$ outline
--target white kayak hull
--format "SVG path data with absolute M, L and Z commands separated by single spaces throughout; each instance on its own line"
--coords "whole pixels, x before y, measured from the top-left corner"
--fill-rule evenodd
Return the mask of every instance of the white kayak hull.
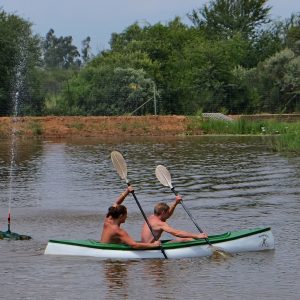
M 168 258 L 174 259 L 211 256 L 217 247 L 231 254 L 252 251 L 271 250 L 275 248 L 274 237 L 270 228 L 258 228 L 256 229 L 237 231 L 209 237 L 210 242 L 212 243 L 213 247 L 203 240 L 199 240 L 191 242 L 179 243 L 173 243 L 161 244 Z M 71 240 L 50 240 L 45 250 L 45 255 L 62 255 L 81 256 L 94 257 L 106 259 L 135 259 L 164 258 L 160 249 L 142 250 L 136 250 L 124 245 L 105 244 L 92 240 L 81 241 Z

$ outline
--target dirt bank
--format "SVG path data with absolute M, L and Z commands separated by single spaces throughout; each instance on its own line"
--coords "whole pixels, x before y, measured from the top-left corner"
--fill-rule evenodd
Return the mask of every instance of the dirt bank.
M 188 117 L 182 116 L 166 116 L 96 116 L 88 117 L 72 116 L 60 117 L 56 116 L 38 117 L 20 117 L 14 122 L 10 117 L 0 117 L 0 137 L 9 137 L 14 127 L 17 135 L 25 137 L 57 138 L 76 137 L 86 137 L 125 136 L 167 136 L 190 135 L 200 135 L 204 133 L 199 128 L 199 123 Z M 236 115 L 231 117 L 236 120 L 241 118 L 255 121 L 273 119 L 278 121 L 293 122 L 300 120 L 300 114 L 283 114 L 279 115 L 265 114 L 257 115 Z
M 38 136 L 44 138 L 54 137 L 58 138 L 73 137 L 95 137 L 120 135 L 137 136 L 141 135 L 146 136 L 167 136 L 184 135 L 189 133 L 190 122 L 188 118 L 184 116 L 129 116 L 107 117 L 100 116 L 98 117 L 71 117 L 73 116 L 59 117 L 50 116 L 46 117 L 20 117 L 14 123 L 10 118 L 6 117 L 0 118 L 0 136 L 5 137 L 10 136 L 13 125 L 19 136 Z M 201 134 L 200 130 L 193 130 L 193 134 Z

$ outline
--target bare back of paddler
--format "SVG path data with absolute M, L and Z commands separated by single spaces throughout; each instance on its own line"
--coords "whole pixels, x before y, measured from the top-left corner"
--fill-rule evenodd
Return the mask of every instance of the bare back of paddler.
M 127 208 L 121 204 L 129 193 L 133 191 L 132 187 L 128 187 L 126 192 L 122 193 L 120 197 L 119 197 L 114 205 L 110 207 L 106 216 L 104 223 L 100 241 L 103 243 L 107 243 L 124 244 L 128 245 L 135 249 L 145 249 L 156 248 L 160 246 L 160 242 L 151 243 L 143 242 L 137 242 L 123 229 L 119 226 L 123 223 L 125 223 L 127 216 Z
M 154 210 L 154 214 L 148 217 L 148 220 L 152 228 L 155 238 L 149 229 L 148 225 L 145 223 L 142 228 L 141 237 L 142 242 L 148 242 L 152 243 L 161 238 L 162 232 L 166 232 L 176 237 L 177 238 L 169 242 L 181 242 L 190 241 L 196 239 L 206 238 L 208 237 L 206 233 L 197 234 L 181 230 L 176 229 L 167 224 L 166 220 L 172 215 L 176 206 L 180 202 L 182 198 L 180 196 L 176 196 L 175 202 L 170 206 L 165 203 L 159 203 L 155 206 Z

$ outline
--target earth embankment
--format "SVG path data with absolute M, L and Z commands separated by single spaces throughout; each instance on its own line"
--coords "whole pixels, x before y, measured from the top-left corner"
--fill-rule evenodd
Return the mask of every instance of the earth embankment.
M 13 128 L 15 128 L 16 132 L 19 136 L 39 136 L 45 138 L 53 137 L 57 138 L 74 137 L 93 137 L 122 135 L 135 136 L 143 135 L 144 136 L 171 136 L 187 134 L 190 122 L 188 118 L 184 116 L 94 116 L 90 117 L 72 116 L 49 116 L 45 117 L 21 117 L 14 119 L 7 117 L 0 118 L 0 136 L 5 137 L 10 136 Z M 202 134 L 198 131 L 193 134 Z
M 0 117 L 0 137 L 7 137 L 11 136 L 13 129 L 18 136 L 23 137 L 59 138 L 78 137 L 94 137 L 117 136 L 167 136 L 190 135 L 202 135 L 203 133 L 199 122 L 199 118 L 193 118 L 185 116 L 171 115 L 164 116 L 160 115 L 158 116 L 56 116 L 34 117 L 20 117 L 16 118 L 4 117 Z M 279 122 L 296 122 L 300 120 L 300 114 L 259 114 L 255 115 L 238 115 L 230 116 L 233 120 L 242 119 L 253 121 L 259 121 L 272 119 Z

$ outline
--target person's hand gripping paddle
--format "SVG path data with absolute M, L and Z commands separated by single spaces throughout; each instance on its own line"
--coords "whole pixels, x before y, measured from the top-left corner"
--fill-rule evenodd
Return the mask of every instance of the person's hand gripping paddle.
M 128 181 L 127 174 L 127 165 L 125 160 L 120 152 L 116 151 L 112 151 L 111 154 L 111 159 L 114 166 L 121 179 L 125 180 L 126 184 L 130 187 L 129 179 Z M 151 225 L 150 224 L 138 200 L 133 190 L 131 193 L 134 197 L 135 201 L 139 208 L 151 232 L 155 240 L 157 240 L 157 238 L 155 235 Z M 164 250 L 160 244 L 160 249 L 165 259 L 169 259 L 168 258 Z
M 171 191 L 177 196 L 178 194 L 173 185 L 172 186 L 172 181 L 170 173 L 167 169 L 167 168 L 162 165 L 158 165 L 156 168 L 155 173 L 157 178 L 160 182 L 162 185 L 170 187 Z M 206 241 L 211 248 L 212 252 L 212 255 L 216 257 L 227 257 L 231 256 L 231 255 L 218 247 L 213 246 L 211 242 L 210 242 L 208 238 L 205 238 Z M 181 199 L 180 203 L 200 233 L 203 233 L 203 231 L 197 223 L 184 203 Z

